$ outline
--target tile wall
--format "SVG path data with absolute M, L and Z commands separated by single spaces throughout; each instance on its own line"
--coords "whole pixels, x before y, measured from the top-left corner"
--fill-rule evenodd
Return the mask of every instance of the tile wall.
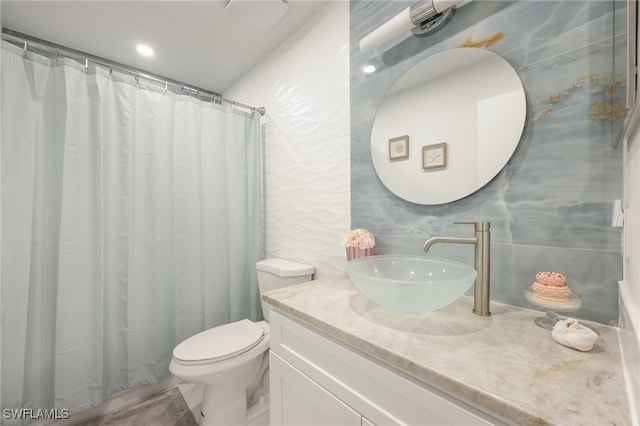
M 344 273 L 345 255 L 340 243 L 350 224 L 350 160 L 349 87 L 349 4 L 345 1 L 330 1 L 296 34 L 268 56 L 223 95 L 247 104 L 266 107 L 265 126 L 265 184 L 266 256 L 283 258 L 313 264 L 316 268 L 316 277 Z
M 537 271 L 553 270 L 565 273 L 572 287 L 585 297 L 577 317 L 607 323 L 618 319 L 618 281 L 623 276 L 620 249 L 620 230 L 610 226 L 612 202 L 622 196 L 622 149 L 619 140 L 624 112 L 624 77 L 622 73 L 625 49 L 625 3 L 608 1 L 483 1 L 461 2 L 455 16 L 444 29 L 426 38 L 402 37 L 364 54 L 358 50 L 357 41 L 413 2 L 351 1 L 351 215 L 352 227 L 366 227 L 377 235 L 379 253 L 416 253 L 424 240 L 433 235 L 470 236 L 473 228 L 452 224 L 456 220 L 482 220 L 492 222 L 492 299 L 531 308 L 524 298 L 523 287 L 532 282 Z M 481 190 L 459 201 L 437 206 L 422 206 L 407 202 L 390 193 L 377 178 L 370 156 L 369 139 L 377 108 L 387 91 L 404 71 L 422 59 L 442 50 L 457 47 L 480 47 L 501 55 L 514 67 L 523 83 L 527 98 L 527 121 L 518 149 L 502 172 Z M 471 249 L 464 246 L 439 246 L 434 253 L 471 263 Z M 369 61 L 379 66 L 376 73 L 366 76 L 361 70 Z

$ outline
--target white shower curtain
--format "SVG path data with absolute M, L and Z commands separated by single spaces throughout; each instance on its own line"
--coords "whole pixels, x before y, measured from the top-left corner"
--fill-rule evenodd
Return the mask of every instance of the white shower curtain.
M 260 127 L 258 116 L 138 84 L 131 78 L 63 59 L 49 59 L 2 42 L 1 224 L 2 228 L 1 321 L 1 409 L 65 409 L 76 411 L 101 404 L 114 391 L 140 384 L 156 382 L 167 376 L 174 345 L 205 328 L 245 318 L 260 319 L 260 307 L 254 263 L 262 258 Z

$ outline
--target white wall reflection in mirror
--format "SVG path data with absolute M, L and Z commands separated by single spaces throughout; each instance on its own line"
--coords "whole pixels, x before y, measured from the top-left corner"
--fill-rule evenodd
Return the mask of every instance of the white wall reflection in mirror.
M 497 175 L 515 151 L 522 133 L 526 115 L 526 100 L 522 84 L 516 72 L 508 62 L 494 53 L 478 48 L 456 48 L 440 52 L 421 61 L 408 70 L 390 89 L 379 108 L 374 121 L 371 138 L 371 155 L 376 172 L 385 186 L 400 198 L 417 204 L 432 205 L 447 203 L 466 197 L 481 188 Z M 423 147 L 446 142 L 446 165 L 439 167 L 423 167 L 429 159 L 423 157 Z M 396 160 L 390 154 L 389 140 L 409 135 L 409 155 Z

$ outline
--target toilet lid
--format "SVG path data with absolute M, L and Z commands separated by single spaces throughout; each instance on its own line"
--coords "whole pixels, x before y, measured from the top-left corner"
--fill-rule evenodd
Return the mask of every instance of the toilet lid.
M 255 268 L 259 271 L 264 271 L 282 277 L 295 277 L 314 274 L 315 270 L 313 266 L 278 258 L 272 258 L 258 261 Z
M 264 329 L 247 319 L 240 321 L 218 326 L 199 333 L 187 339 L 175 347 L 173 351 L 173 356 L 178 360 L 191 363 L 204 362 L 214 362 L 232 357 L 247 351 L 256 345 L 261 341 L 264 334 Z

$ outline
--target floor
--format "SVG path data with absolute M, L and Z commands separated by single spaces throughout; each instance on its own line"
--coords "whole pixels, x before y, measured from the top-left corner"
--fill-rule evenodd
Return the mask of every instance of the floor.
M 115 393 L 112 398 L 99 407 L 74 414 L 69 419 L 59 420 L 39 420 L 32 422 L 30 426 L 177 426 L 196 426 L 200 418 L 200 410 L 204 389 L 203 385 L 184 382 L 172 376 L 162 382 L 152 385 L 145 385 Z M 261 384 L 252 393 L 250 400 L 251 407 L 248 411 L 248 426 L 269 426 L 269 394 L 268 371 L 264 372 Z M 153 414 L 163 410 L 173 411 L 172 414 L 161 415 L 159 420 L 151 418 L 157 414 Z M 191 414 L 186 417 L 187 410 Z M 179 421 L 187 423 L 175 423 Z
M 114 412 L 103 415 L 98 418 L 84 423 L 80 423 L 81 426 L 137 426 L 142 425 L 165 426 L 197 426 L 197 421 L 177 386 L 170 389 L 146 398 L 140 401 L 132 403 Z

